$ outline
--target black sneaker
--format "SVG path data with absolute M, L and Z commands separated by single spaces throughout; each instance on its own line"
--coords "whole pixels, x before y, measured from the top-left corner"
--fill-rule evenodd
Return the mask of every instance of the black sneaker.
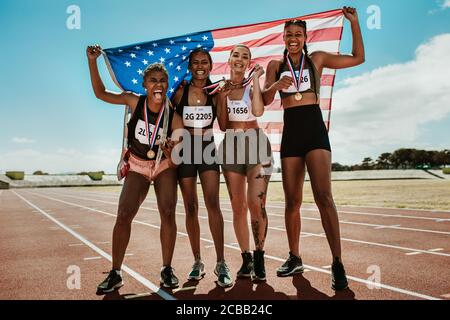
M 293 274 L 302 273 L 304 272 L 304 267 L 303 267 L 301 258 L 298 257 L 289 252 L 289 257 L 283 265 L 277 269 L 277 276 L 280 277 L 285 277 L 293 275 Z
M 332 289 L 336 291 L 348 289 L 348 282 L 346 276 L 345 270 L 343 264 L 338 260 L 340 259 L 336 257 L 334 262 L 333 262 L 331 270 L 332 270 Z
M 161 275 L 160 282 L 164 287 L 169 288 L 176 288 L 179 286 L 179 282 L 178 278 L 174 275 L 173 271 L 174 269 L 169 266 L 165 266 L 161 271 Z
M 243 252 L 241 254 L 243 261 L 242 265 L 238 272 L 237 273 L 237 278 L 249 278 L 253 269 L 253 260 L 252 256 L 250 252 Z
M 96 294 L 99 295 L 106 294 L 114 291 L 114 290 L 119 288 L 123 286 L 123 281 L 121 276 L 119 272 L 115 270 L 111 270 L 105 280 L 98 285 Z
M 253 269 L 251 273 L 251 280 L 256 282 L 260 281 L 264 281 L 266 280 L 266 276 L 264 262 L 264 251 L 260 250 L 255 250 L 253 255 L 254 261 L 253 265 Z

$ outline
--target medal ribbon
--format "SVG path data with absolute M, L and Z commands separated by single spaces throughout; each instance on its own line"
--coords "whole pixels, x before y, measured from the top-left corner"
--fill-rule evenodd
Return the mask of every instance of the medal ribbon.
M 148 105 L 147 97 L 145 100 L 145 110 L 144 114 L 146 127 L 146 131 L 149 142 L 150 150 L 152 149 L 156 141 L 157 133 L 161 122 L 162 116 L 163 113 L 165 108 L 161 106 L 158 116 L 157 120 L 155 124 L 155 126 L 150 139 L 149 130 L 149 125 L 147 113 Z
M 225 83 L 225 78 L 224 78 L 221 80 L 217 81 L 210 85 L 203 88 L 203 90 L 206 90 L 213 89 L 212 91 L 208 92 L 208 95 L 212 95 L 216 93 L 223 85 L 221 85 L 221 83 Z M 248 76 L 243 81 L 242 86 L 244 87 L 251 83 L 252 82 L 252 78 L 255 68 L 253 67 L 250 71 Z
M 297 90 L 297 92 L 301 92 L 300 91 L 301 82 L 304 68 L 305 58 L 305 56 L 302 52 L 302 60 L 301 60 L 299 76 L 297 77 L 294 71 L 294 69 L 291 60 L 289 56 L 289 53 L 287 53 L 286 56 L 287 63 L 292 76 L 294 81 L 294 84 Z

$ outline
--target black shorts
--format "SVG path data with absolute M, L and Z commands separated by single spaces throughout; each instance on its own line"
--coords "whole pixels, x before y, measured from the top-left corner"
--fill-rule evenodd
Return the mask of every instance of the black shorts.
M 292 157 L 300 157 L 304 158 L 308 152 L 318 149 L 323 149 L 331 152 L 331 148 L 327 130 L 324 123 L 321 110 L 319 104 L 310 105 L 288 108 L 284 110 L 284 125 L 281 144 L 280 155 L 281 158 Z
M 203 141 L 202 136 L 190 135 L 190 155 L 187 155 L 186 159 L 184 159 L 185 147 L 183 147 L 183 151 L 180 153 L 183 157 L 183 162 L 177 167 L 178 179 L 192 177 L 197 177 L 197 174 L 200 174 L 205 171 L 211 170 L 215 171 L 220 172 L 220 168 L 216 160 L 216 149 L 214 139 L 207 141 Z M 189 148 L 187 144 L 185 148 Z

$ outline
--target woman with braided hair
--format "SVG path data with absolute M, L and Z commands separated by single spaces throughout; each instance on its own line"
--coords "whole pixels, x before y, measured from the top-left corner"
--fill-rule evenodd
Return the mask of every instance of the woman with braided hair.
M 317 51 L 309 54 L 306 46 L 307 34 L 306 22 L 299 20 L 292 20 L 285 23 L 283 38 L 286 47 L 282 60 L 273 60 L 268 64 L 266 80 L 263 95 L 265 105 L 269 105 L 274 100 L 275 94 L 279 90 L 284 111 L 284 126 L 280 151 L 282 170 L 283 187 L 285 195 L 285 222 L 290 250 L 288 259 L 277 271 L 277 275 L 281 277 L 303 272 L 303 267 L 299 247 L 300 225 L 300 210 L 306 167 L 309 174 L 315 201 L 319 209 L 322 222 L 332 254 L 332 289 L 337 290 L 347 289 L 348 284 L 341 258 L 340 234 L 338 216 L 331 190 L 331 150 L 327 130 L 323 121 L 320 106 L 320 78 L 324 68 L 337 69 L 353 67 L 363 63 L 365 59 L 364 47 L 356 9 L 349 7 L 343 7 L 343 14 L 350 21 L 353 38 L 353 50 L 352 55 L 333 54 L 321 51 Z

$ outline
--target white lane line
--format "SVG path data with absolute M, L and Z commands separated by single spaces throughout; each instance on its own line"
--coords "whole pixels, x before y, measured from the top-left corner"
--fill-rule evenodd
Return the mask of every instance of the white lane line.
M 94 257 L 87 257 L 82 260 L 88 261 L 91 260 L 103 259 L 102 258 L 101 256 L 96 256 Z
M 16 192 L 14 190 L 13 193 L 33 208 L 37 210 L 42 214 L 76 238 L 109 261 L 112 262 L 112 257 L 104 251 L 99 248 L 79 234 L 74 231 L 48 214 Z M 124 271 L 134 278 L 139 282 L 154 292 L 159 295 L 164 299 L 169 300 L 176 300 L 175 297 L 162 290 L 157 286 L 150 281 L 145 278 L 137 272 L 127 266 L 123 263 L 122 270 Z
M 357 282 L 372 286 L 377 286 L 384 289 L 428 300 L 440 300 L 442 299 L 431 296 L 422 294 L 412 291 L 407 290 L 392 286 L 363 279 L 348 275 L 347 274 L 347 278 L 356 282 Z M 116 217 L 115 215 L 104 211 L 94 209 L 84 206 L 57 199 L 41 195 L 37 195 L 39 196 L 76 207 L 83 207 L 90 211 L 97 212 L 104 214 L 109 216 Z M 304 264 L 304 267 L 309 269 L 315 271 L 323 273 L 330 275 L 331 271 L 325 269 L 312 266 Z M 264 256 L 269 259 L 285 263 L 285 259 L 267 254 Z M 142 222 L 138 220 L 134 219 L 132 223 L 146 225 L 160 230 L 159 226 L 146 223 Z M 224 246 L 231 249 L 240 251 L 241 248 L 227 244 L 224 245 Z M 210 243 L 213 243 L 213 240 L 207 239 L 201 237 L 200 240 Z
M 204 247 L 210 249 L 208 248 L 213 248 L 216 246 L 212 245 L 204 245 L 206 246 Z
M 97 242 L 97 244 L 110 244 L 110 241 L 105 241 L 103 242 Z
M 386 244 L 366 241 L 347 238 L 341 238 L 342 241 L 344 241 L 356 243 L 382 247 L 386 248 L 397 249 L 404 251 L 412 252 L 418 252 L 442 256 L 450 256 L 450 254 L 443 253 L 437 252 L 430 252 L 427 250 L 417 249 Z M 114 202 L 101 200 L 89 198 L 84 198 L 75 196 L 65 195 L 68 197 L 77 199 L 97 202 L 114 205 L 118 204 Z M 318 234 L 314 233 L 302 232 L 301 235 L 309 235 L 317 237 L 326 237 L 325 233 Z M 271 227 L 269 225 L 268 229 L 284 232 L 286 231 L 285 228 Z M 151 211 L 158 212 L 157 209 L 141 206 L 140 209 L 148 210 Z M 199 215 L 199 218 L 203 219 L 207 219 L 207 216 L 203 216 Z M 224 222 L 231 223 L 233 222 L 224 218 Z M 184 216 L 186 214 L 180 213 L 175 214 Z M 43 195 L 39 196 L 47 197 Z
M 434 249 L 430 249 L 427 251 L 431 252 L 435 252 L 445 250 L 442 248 L 436 248 Z
M 380 226 L 373 228 L 376 229 L 383 229 L 390 228 L 399 227 L 402 225 L 398 224 L 396 225 L 392 225 Z
M 125 300 L 140 298 L 144 297 L 151 296 L 152 293 L 148 292 L 149 293 L 143 293 L 131 295 L 128 295 L 124 296 Z
M 409 252 L 411 253 L 408 253 L 404 254 L 409 256 L 422 254 L 422 252 Z
M 322 268 L 327 269 L 331 269 L 331 265 L 325 265 L 327 266 L 322 266 Z
M 450 215 L 450 210 L 440 210 L 426 209 L 404 208 L 381 207 L 373 206 L 349 205 L 337 205 L 338 208 L 354 208 L 381 209 L 391 211 L 401 211 L 406 212 L 411 211 L 415 212 L 440 213 L 449 213 Z M 108 192 L 82 191 L 77 191 L 73 190 L 69 192 L 72 194 L 76 193 L 79 194 L 96 194 L 101 196 L 110 197 L 112 196 L 117 197 L 120 195 L 120 191 L 118 192 Z M 273 204 L 278 204 L 284 209 L 284 201 L 269 201 Z M 315 209 L 308 209 L 311 210 L 318 210 L 314 203 L 305 203 L 305 205 L 315 207 Z M 229 198 L 221 197 L 220 200 L 221 201 L 229 203 Z M 353 213 L 355 211 L 345 211 L 349 213 Z M 369 213 L 371 214 L 378 215 L 377 213 Z M 199 198 L 204 199 L 200 195 Z M 355 212 L 360 213 L 360 210 Z M 423 218 L 429 218 L 427 217 L 420 217 Z M 273 207 L 277 206 L 271 205 Z M 379 215 L 384 215 L 383 213 Z M 390 216 L 390 214 L 387 215 Z
M 450 235 L 450 232 L 434 230 L 422 229 L 403 227 L 397 225 L 391 226 L 393 225 L 383 225 L 366 223 L 354 222 L 347 221 L 345 222 L 340 222 L 343 224 L 356 225 L 360 226 L 373 227 L 378 227 L 381 229 L 391 229 L 408 231 L 430 233 Z M 77 198 L 83 200 L 94 201 L 108 204 L 117 205 L 117 202 L 113 202 L 83 197 L 79 197 L 70 195 L 64 195 L 68 197 Z M 302 219 L 306 220 L 319 221 L 320 223 L 321 219 L 320 218 L 302 217 Z M 275 216 L 284 217 L 284 214 L 275 214 L 271 213 L 273 214 L 268 214 L 268 216 Z M 222 211 L 227 211 L 232 212 L 232 210 L 225 208 L 221 208 Z M 180 206 L 184 208 L 184 205 L 179 202 L 178 201 L 177 206 Z M 146 200 L 146 202 L 156 203 L 156 201 Z M 199 205 L 199 208 L 205 209 L 207 207 Z M 141 208 L 148 209 L 148 207 L 141 206 Z
M 399 214 L 378 213 L 358 211 L 348 211 L 339 209 L 338 211 L 340 215 L 340 213 L 357 215 L 363 215 L 374 216 L 411 219 L 426 220 L 430 220 L 438 222 L 450 221 L 450 219 L 438 219 L 434 217 L 415 216 L 411 216 Z M 91 192 L 87 193 L 83 192 L 70 192 L 70 196 L 75 193 L 80 194 L 88 194 L 90 195 L 95 194 L 109 198 L 118 198 L 119 194 L 108 194 L 97 192 Z M 284 209 L 286 207 L 282 206 L 275 205 L 268 203 L 270 204 L 266 204 L 266 208 Z M 319 211 L 317 207 L 313 208 L 303 208 L 300 210 L 305 211 L 317 212 Z M 230 205 L 229 199 L 221 198 L 221 205 Z M 404 210 L 402 209 L 385 208 L 377 207 L 360 207 L 363 208 L 386 209 L 387 210 Z M 432 210 L 424 210 L 418 209 L 416 211 L 421 211 L 437 213 L 442 212 L 440 211 Z M 54 192 L 60 195 L 69 195 L 68 193 L 60 192 Z M 450 213 L 450 211 L 442 211 L 444 213 Z M 409 211 L 413 211 L 417 209 L 410 209 L 409 209 Z M 349 207 L 359 207 L 357 206 L 346 206 Z M 202 196 L 198 198 L 204 200 Z M 342 207 L 341 205 L 337 207 Z M 144 201 L 148 201 L 147 199 Z
M 134 254 L 132 253 L 126 253 L 125 256 L 134 256 Z
M 75 244 L 71 244 L 67 245 L 70 247 L 83 246 L 85 245 L 82 243 L 77 243 Z
M 441 297 L 448 299 L 450 299 L 450 293 L 446 294 L 441 295 Z

